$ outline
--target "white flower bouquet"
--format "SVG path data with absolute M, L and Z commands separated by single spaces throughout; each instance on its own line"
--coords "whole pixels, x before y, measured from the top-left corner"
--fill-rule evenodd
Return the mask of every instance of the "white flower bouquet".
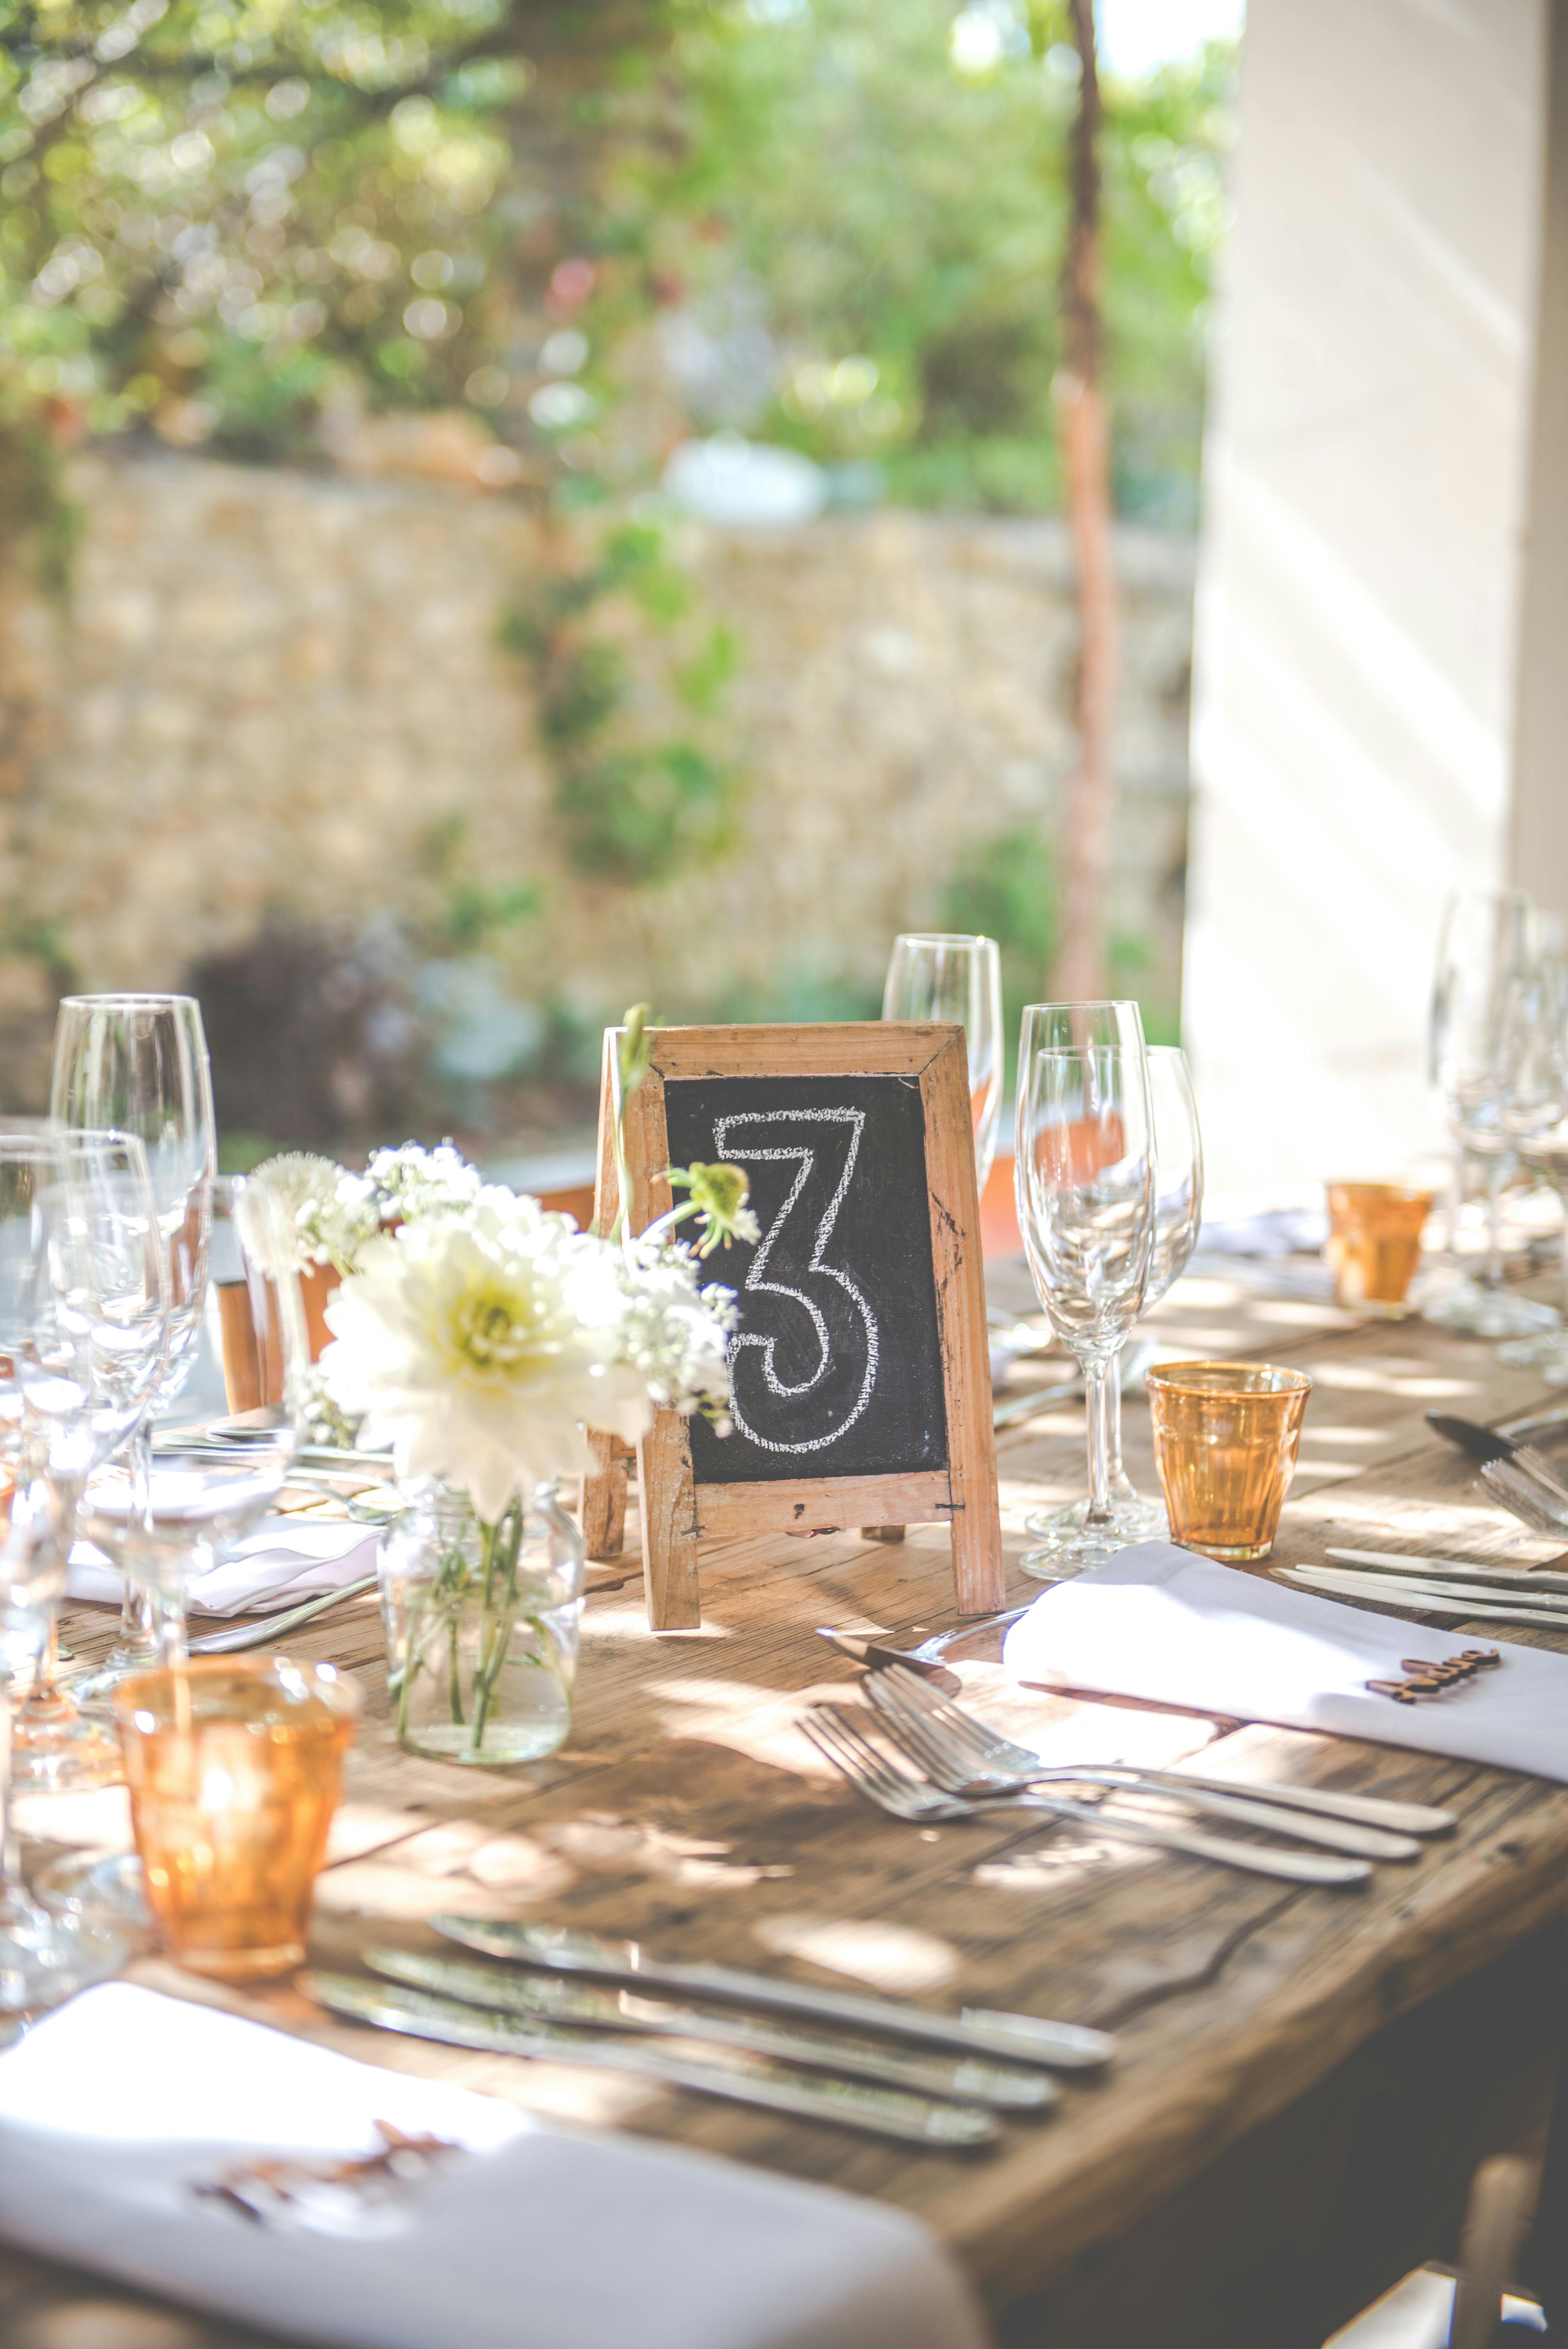
M 376 1153 L 363 1176 L 297 1154 L 273 1162 L 251 1177 L 250 1246 L 280 1286 L 306 1265 L 331 1264 L 342 1277 L 325 1310 L 332 1338 L 317 1370 L 325 1401 L 371 1442 L 390 1441 L 398 1481 L 445 1492 L 418 1539 L 387 1542 L 397 1594 L 387 1593 L 394 1692 L 404 1742 L 465 1760 L 516 1760 L 519 1703 L 508 1703 L 508 1676 L 552 1713 L 553 1744 L 564 1737 L 581 1591 L 581 1538 L 552 1504 L 555 1481 L 588 1467 L 587 1431 L 607 1430 L 632 1443 L 650 1427 L 655 1406 L 701 1412 L 726 1429 L 733 1292 L 702 1279 L 704 1257 L 733 1237 L 756 1237 L 738 1168 L 672 1169 L 671 1183 L 687 1195 L 644 1236 L 587 1234 L 533 1198 L 489 1183 L 449 1144 Z M 435 1705 L 442 1719 L 419 1734 L 416 1714 Z M 576 1542 L 575 1588 L 561 1554 Z M 537 1540 L 551 1552 L 548 1570 L 530 1557 Z M 678 1230 L 689 1219 L 697 1227 L 689 1245 Z

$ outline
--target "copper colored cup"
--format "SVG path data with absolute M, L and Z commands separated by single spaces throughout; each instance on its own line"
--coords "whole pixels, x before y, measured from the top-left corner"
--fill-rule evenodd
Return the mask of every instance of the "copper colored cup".
M 1331 1232 L 1324 1251 L 1334 1269 L 1336 1302 L 1352 1309 L 1367 1305 L 1400 1309 L 1419 1260 L 1422 1231 L 1434 1202 L 1431 1191 L 1393 1183 L 1338 1183 L 1326 1185 Z
M 1269 1554 L 1296 1460 L 1310 1379 L 1300 1371 L 1266 1365 L 1199 1361 L 1163 1364 L 1148 1374 L 1155 1455 L 1174 1542 L 1223 1561 L 1250 1561 Z
M 160 1940 L 182 1965 L 223 1981 L 244 1982 L 283 1973 L 302 1963 L 314 1887 L 338 1800 L 343 1756 L 353 1739 L 360 1702 L 359 1689 L 327 1665 L 299 1664 L 281 1656 L 195 1660 L 182 1667 L 139 1674 L 119 1684 L 114 1699 L 147 1900 Z

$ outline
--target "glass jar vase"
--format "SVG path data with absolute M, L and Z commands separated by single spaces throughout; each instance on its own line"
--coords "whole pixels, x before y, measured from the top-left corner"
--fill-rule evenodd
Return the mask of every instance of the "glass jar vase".
M 400 1744 L 410 1753 L 461 1764 L 499 1768 L 540 1758 L 560 1749 L 569 1733 L 583 1600 L 584 1547 L 580 1527 L 560 1508 L 553 1485 L 541 1484 L 491 1526 L 478 1517 L 466 1494 L 435 1480 L 407 1487 L 407 1507 L 381 1543 L 379 1575 L 394 1723 Z

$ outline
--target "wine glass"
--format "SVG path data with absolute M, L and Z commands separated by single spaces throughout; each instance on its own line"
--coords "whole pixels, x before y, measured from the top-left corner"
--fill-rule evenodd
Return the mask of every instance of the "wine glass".
M 1025 1555 L 1022 1570 L 1042 1580 L 1060 1579 L 1103 1561 L 1127 1544 L 1111 1510 L 1109 1368 L 1142 1310 L 1150 1266 L 1156 1191 L 1153 1117 L 1141 1019 L 1136 1003 L 1120 1001 L 1028 1007 L 1020 1040 L 1015 1178 L 1020 1229 L 1036 1289 L 1056 1336 L 1081 1366 L 1088 1404 L 1089 1503 L 1080 1527 Z
M 1424 1282 L 1420 1300 L 1425 1318 L 1469 1335 L 1496 1339 L 1525 1336 L 1556 1323 L 1555 1311 L 1510 1293 L 1504 1285 L 1500 1195 L 1511 1159 L 1512 1138 L 1506 1114 L 1511 1082 L 1509 1057 L 1522 1037 L 1517 1019 L 1518 992 L 1530 975 L 1533 952 L 1531 902 L 1523 892 L 1459 892 L 1449 901 L 1440 935 L 1431 1017 L 1431 1071 L 1441 1096 L 1458 1155 L 1449 1206 L 1449 1250 L 1454 1270 L 1446 1283 Z M 1489 1206 L 1489 1248 L 1486 1270 L 1480 1284 L 1465 1277 L 1458 1255 L 1457 1239 L 1466 1159 L 1474 1156 L 1483 1162 Z
M 1203 1180 L 1202 1140 L 1187 1056 L 1179 1047 L 1147 1047 L 1156 1156 L 1154 1226 L 1143 1311 L 1159 1302 L 1186 1268 L 1196 1244 L 1202 1216 Z M 1123 1543 L 1130 1544 L 1165 1534 L 1169 1526 L 1163 1504 L 1138 1495 L 1121 1464 L 1121 1355 L 1111 1365 L 1109 1389 L 1110 1514 Z M 1086 1498 L 1055 1512 L 1039 1512 L 1025 1520 L 1028 1531 L 1048 1546 L 1069 1539 L 1084 1524 L 1091 1505 Z
M 113 1128 L 139 1136 L 146 1146 L 157 1215 L 170 1270 L 169 1343 L 152 1413 L 131 1441 L 131 1476 L 146 1480 L 151 1472 L 150 1418 L 180 1396 L 196 1360 L 205 1303 L 216 1147 L 210 1069 L 199 1004 L 191 997 L 168 994 L 67 996 L 58 1006 L 50 1105 L 55 1117 L 68 1127 Z M 160 1649 L 150 1610 L 139 1607 L 129 1581 L 119 1640 L 104 1671 L 77 1692 L 102 1694 L 126 1671 L 155 1661 Z
M 982 936 L 954 934 L 906 935 L 896 936 L 885 980 L 882 1013 L 883 1020 L 954 1022 L 964 1026 L 967 1049 L 978 1192 L 983 1193 L 995 1158 L 1003 1092 L 1003 1026 L 999 952 L 996 942 Z
M 168 1338 L 168 1274 L 144 1149 L 136 1137 L 50 1126 L 47 1241 L 33 1262 L 32 1342 L 16 1372 L 15 1392 L 32 1465 L 52 1492 L 68 1538 L 86 1479 L 140 1426 L 157 1392 Z M 82 1712 L 57 1679 L 57 1646 L 53 1619 L 31 1694 L 15 1713 L 12 1771 L 16 1785 L 54 1789 L 112 1783 L 121 1775 L 119 1740 L 112 1725 Z
M 167 1336 L 167 1286 L 144 1155 L 134 1139 L 84 1133 L 67 1138 L 40 1126 L 0 1133 L 0 1457 L 8 1478 L 0 1537 L 0 1682 L 36 1669 L 65 1580 L 77 1495 L 93 1464 L 119 1444 L 149 1405 Z M 85 1918 L 55 1917 L 29 1899 L 14 1874 L 6 1817 L 11 1741 L 6 1719 L 0 1722 L 0 2011 L 18 2011 L 52 2002 L 115 1970 L 125 1952 L 118 1939 Z
M 1549 1385 L 1568 1385 L 1568 915 L 1538 913 L 1532 919 L 1534 951 L 1530 975 L 1514 989 L 1505 1118 L 1515 1154 L 1528 1171 L 1556 1192 L 1563 1208 L 1564 1320 L 1557 1328 L 1501 1345 L 1498 1358 L 1512 1366 L 1534 1368 Z

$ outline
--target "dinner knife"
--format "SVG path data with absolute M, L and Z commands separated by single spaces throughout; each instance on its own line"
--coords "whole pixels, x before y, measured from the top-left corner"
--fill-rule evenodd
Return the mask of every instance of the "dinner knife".
M 1468 1599 L 1508 1609 L 1528 1606 L 1548 1615 L 1560 1618 L 1568 1629 L 1568 1597 L 1549 1591 L 1529 1597 L 1511 1587 L 1500 1590 L 1456 1578 L 1393 1574 L 1326 1567 L 1286 1569 L 1347 1584 L 1364 1582 L 1417 1595 L 1427 1594 L 1441 1599 Z
M 1424 1416 L 1436 1433 L 1483 1464 L 1505 1459 L 1545 1490 L 1560 1504 L 1568 1504 L 1568 1485 L 1560 1478 L 1550 1461 L 1535 1447 L 1504 1433 L 1457 1416 L 1429 1410 Z
M 363 1962 L 375 1973 L 472 2005 L 569 2024 L 706 2043 L 769 2058 L 904 2088 L 913 2093 L 1015 2109 L 1040 2109 L 1057 2101 L 1058 2092 L 1046 2072 L 962 2058 L 956 2062 L 899 2053 L 890 2047 L 822 2033 L 790 2030 L 759 2019 L 714 2015 L 630 1992 L 490 1966 L 467 1964 L 389 1946 L 366 1951 Z
M 1279 1579 L 1336 1596 L 1375 1599 L 1420 1613 L 1443 1615 L 1460 1619 L 1538 1625 L 1568 1632 L 1568 1615 L 1549 1612 L 1543 1608 L 1503 1605 L 1489 1591 L 1471 1598 L 1458 1598 L 1447 1589 L 1429 1595 L 1427 1586 L 1400 1578 L 1381 1578 L 1330 1569 L 1275 1568 Z
M 1500 1597 L 1527 1604 L 1527 1593 L 1538 1592 L 1568 1593 L 1568 1575 L 1537 1568 L 1497 1566 L 1477 1561 L 1458 1560 L 1400 1553 L 1374 1552 L 1329 1546 L 1325 1557 L 1338 1563 L 1369 1568 L 1380 1572 L 1434 1576 L 1441 1579 L 1497 1586 Z
M 558 2025 L 482 2011 L 413 1990 L 346 1976 L 310 1972 L 300 1978 L 304 1992 L 332 2012 L 381 2029 L 456 2046 L 645 2076 L 660 2083 L 801 2117 L 829 2122 L 930 2147 L 960 2149 L 988 2144 L 999 2136 L 999 2124 L 990 2112 L 843 2079 L 802 2079 L 750 2058 L 705 2064 L 638 2042 L 591 2036 Z
M 430 1919 L 435 1930 L 469 1949 L 548 1971 L 587 1974 L 640 1989 L 660 1989 L 888 2035 L 959 2053 L 1059 2068 L 1092 2068 L 1107 2063 L 1117 2050 L 1113 2037 L 1099 2031 L 1037 2017 L 969 2008 L 957 2016 L 934 2013 L 903 2002 L 799 1984 L 785 1979 L 716 1964 L 658 1961 L 646 1954 L 638 1943 L 578 1930 L 448 1914 Z

